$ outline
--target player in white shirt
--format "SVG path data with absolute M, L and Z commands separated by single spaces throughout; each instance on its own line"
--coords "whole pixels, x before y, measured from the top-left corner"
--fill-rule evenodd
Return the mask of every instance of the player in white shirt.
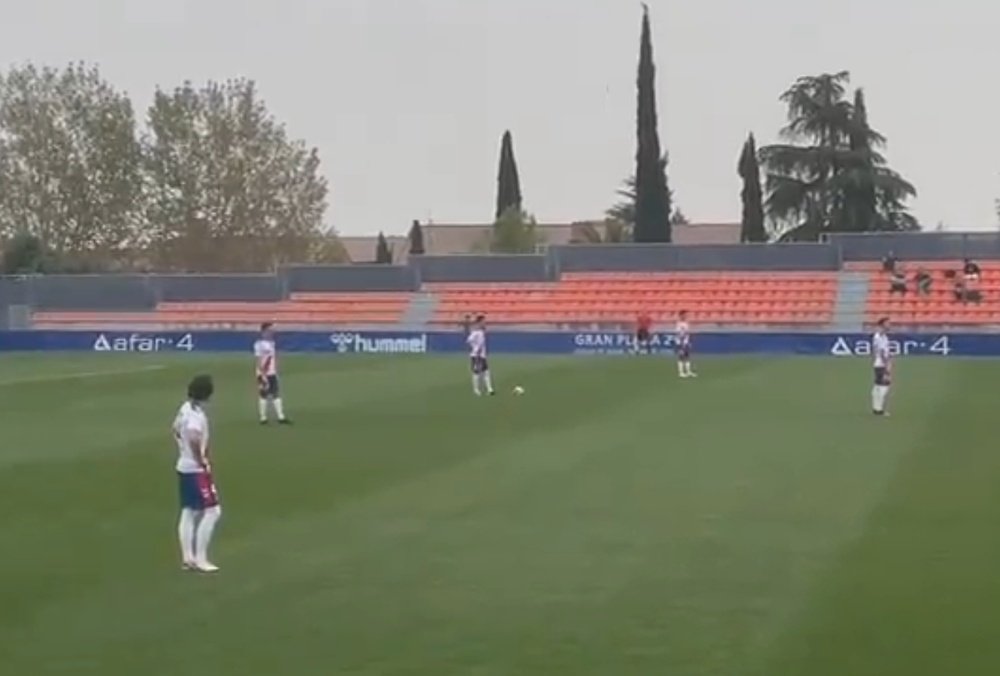
M 484 315 L 478 315 L 466 341 L 470 351 L 470 358 L 472 377 L 473 391 L 476 396 L 480 396 L 484 388 L 489 395 L 495 395 L 487 360 L 487 346 L 485 328 L 485 319 Z
M 871 396 L 873 414 L 881 416 L 889 416 L 886 407 L 891 381 L 891 360 L 890 343 L 888 335 L 889 322 L 888 318 L 881 318 L 878 323 L 876 330 L 872 338 L 872 345 L 874 380 Z
M 259 399 L 258 405 L 260 424 L 265 425 L 269 422 L 268 409 L 272 407 L 279 423 L 287 425 L 292 423 L 286 416 L 283 407 L 283 402 L 280 395 L 280 387 L 278 375 L 276 346 L 272 323 L 264 323 L 261 327 L 261 335 L 254 345 L 254 350 Z
M 696 377 L 696 373 L 692 370 L 691 361 L 691 340 L 690 327 L 687 320 L 687 311 L 681 310 L 679 315 L 675 333 L 675 348 L 677 359 L 678 376 L 682 378 L 691 378 Z
M 198 375 L 188 384 L 188 399 L 181 406 L 173 422 L 172 431 L 177 445 L 178 457 L 175 468 L 178 476 L 181 512 L 178 527 L 183 569 L 208 573 L 220 570 L 207 558 L 215 527 L 221 516 L 221 508 L 217 491 L 213 479 L 209 448 L 209 425 L 205 407 L 214 392 L 214 383 L 209 375 Z

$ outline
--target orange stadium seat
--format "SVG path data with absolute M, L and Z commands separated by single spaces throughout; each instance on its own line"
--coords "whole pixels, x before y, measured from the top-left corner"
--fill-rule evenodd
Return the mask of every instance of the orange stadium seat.
M 411 297 L 410 293 L 323 293 L 293 294 L 289 300 L 277 302 L 165 302 L 148 312 L 36 312 L 33 316 L 33 324 L 39 328 L 65 328 L 74 326 L 125 325 L 157 325 L 200 326 L 257 324 L 267 321 L 289 324 L 393 324 L 399 322 Z
M 485 312 L 493 324 L 516 323 L 631 323 L 639 312 L 648 312 L 658 321 L 672 321 L 679 309 L 687 309 L 693 322 L 777 325 L 820 325 L 830 321 L 836 292 L 836 275 L 832 273 L 574 273 L 565 275 L 562 281 L 544 284 L 438 284 L 433 287 L 440 301 L 433 322 L 452 325 L 469 312 Z

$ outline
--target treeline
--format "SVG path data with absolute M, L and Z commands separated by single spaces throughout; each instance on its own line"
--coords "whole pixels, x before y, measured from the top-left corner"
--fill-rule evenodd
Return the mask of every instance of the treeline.
M 778 133 L 781 142 L 758 148 L 752 132 L 739 151 L 735 168 L 741 180 L 741 238 L 742 242 L 813 241 L 830 232 L 911 231 L 920 227 L 907 206 L 917 189 L 889 167 L 884 152 L 887 139 L 871 125 L 863 90 L 851 89 L 848 71 L 801 77 L 779 97 L 787 108 L 787 123 Z M 677 205 L 667 177 L 668 153 L 662 150 L 659 137 L 651 27 L 648 9 L 643 7 L 637 77 L 635 170 L 618 191 L 619 201 L 606 211 L 604 221 L 581 230 L 582 243 L 671 242 L 673 226 L 689 222 Z M 494 236 L 487 246 L 494 251 L 526 252 L 538 245 L 533 219 L 524 211 L 509 131 L 502 140 Z
M 286 262 L 331 262 L 345 259 L 336 236 L 323 230 L 328 188 L 320 173 L 318 151 L 291 137 L 267 109 L 251 80 L 238 79 L 196 86 L 186 82 L 172 90 L 158 90 L 140 125 L 129 96 L 108 83 L 94 66 L 74 64 L 62 69 L 18 66 L 0 76 L 0 237 L 3 241 L 4 272 L 93 272 L 123 270 L 202 271 L 264 271 Z

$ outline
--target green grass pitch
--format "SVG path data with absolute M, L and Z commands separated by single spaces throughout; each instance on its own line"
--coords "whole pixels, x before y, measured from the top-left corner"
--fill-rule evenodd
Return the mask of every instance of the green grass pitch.
M 257 427 L 251 362 L 247 357 L 7 356 L 0 361 L 0 673 L 16 676 L 59 674 L 115 676 L 450 675 L 996 676 L 1000 670 L 1000 456 L 996 440 L 998 362 L 918 358 L 900 360 L 889 420 L 868 413 L 870 366 L 865 359 L 722 359 L 701 361 L 698 381 L 679 381 L 668 358 L 494 358 L 497 398 L 472 398 L 464 358 L 285 357 L 282 387 L 295 428 Z M 189 376 L 203 369 L 216 375 L 217 395 L 212 407 L 214 459 L 224 510 L 213 553 L 223 572 L 213 578 L 180 572 L 175 540 L 176 490 L 169 426 Z M 527 388 L 523 398 L 509 394 L 515 383 Z

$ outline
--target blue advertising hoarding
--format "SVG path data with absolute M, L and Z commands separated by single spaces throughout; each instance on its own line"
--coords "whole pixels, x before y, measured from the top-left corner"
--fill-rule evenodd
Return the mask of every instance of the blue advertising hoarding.
M 142 332 L 50 331 L 0 331 L 0 351 L 75 351 L 109 353 L 216 352 L 249 352 L 256 336 L 253 332 L 223 331 L 173 332 Z M 291 331 L 278 336 L 279 348 L 287 352 L 346 354 L 402 354 L 457 353 L 466 350 L 463 335 L 455 332 Z M 864 334 L 804 333 L 716 333 L 698 333 L 694 338 L 694 348 L 698 354 L 727 355 L 750 354 L 837 356 L 865 356 L 871 353 L 870 335 Z M 489 334 L 491 352 L 505 354 L 546 354 L 550 355 L 623 354 L 631 350 L 632 335 L 620 332 L 528 332 L 496 331 Z M 907 355 L 974 357 L 1000 357 L 1000 334 L 937 333 L 933 334 L 899 334 L 892 337 L 892 349 L 897 353 Z M 673 351 L 673 335 L 661 333 L 653 335 L 652 348 L 658 352 Z

